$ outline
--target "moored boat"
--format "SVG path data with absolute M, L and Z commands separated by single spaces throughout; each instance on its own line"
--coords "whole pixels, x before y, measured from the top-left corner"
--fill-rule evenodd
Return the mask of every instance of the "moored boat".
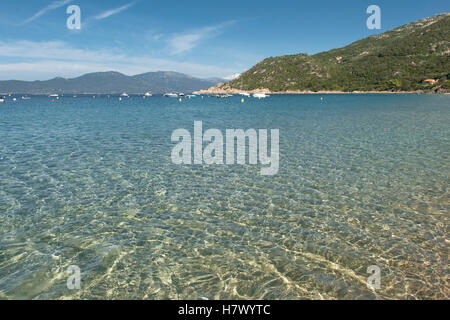
M 252 97 L 260 99 L 263 98 L 270 97 L 264 93 L 256 93 L 252 95 L 254 96 Z

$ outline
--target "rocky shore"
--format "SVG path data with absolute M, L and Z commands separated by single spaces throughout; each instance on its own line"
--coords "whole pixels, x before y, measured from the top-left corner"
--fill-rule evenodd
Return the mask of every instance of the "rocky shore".
M 221 94 L 232 94 L 247 93 L 251 94 L 258 93 L 263 93 L 272 95 L 283 94 L 450 94 L 449 90 L 442 88 L 438 88 L 434 90 L 401 91 L 354 91 L 350 92 L 344 91 L 320 91 L 300 90 L 276 91 L 272 91 L 266 88 L 262 88 L 251 90 L 243 90 L 230 87 L 226 84 L 221 83 L 216 86 L 210 88 L 206 90 L 202 90 L 194 92 L 194 94 L 210 95 Z

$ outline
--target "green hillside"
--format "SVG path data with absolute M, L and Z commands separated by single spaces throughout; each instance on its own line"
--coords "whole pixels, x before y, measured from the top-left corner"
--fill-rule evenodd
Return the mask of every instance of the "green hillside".
M 400 27 L 382 34 L 361 40 L 342 48 L 309 56 L 305 54 L 301 54 L 268 58 L 262 61 L 233 81 L 219 86 L 220 89 L 227 89 L 252 90 L 264 88 L 274 92 L 279 92 L 291 90 L 300 91 L 405 91 L 418 90 L 444 92 L 450 92 L 450 13 L 445 13 Z M 428 84 L 423 81 L 429 78 L 440 80 L 434 84 Z

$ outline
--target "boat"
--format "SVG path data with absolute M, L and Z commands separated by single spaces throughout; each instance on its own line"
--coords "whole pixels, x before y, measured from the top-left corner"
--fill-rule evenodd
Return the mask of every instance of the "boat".
M 146 97 L 152 97 L 152 94 L 149 92 L 147 92 L 143 95 Z
M 184 93 L 180 93 L 179 92 L 178 97 L 183 97 L 186 95 Z
M 250 94 L 245 92 L 239 93 L 240 96 L 243 96 L 250 97 Z
M 5 102 L 5 98 L 4 97 L 0 97 L 0 103 L 4 103 Z
M 233 95 L 227 94 L 219 94 L 215 96 L 217 97 L 215 98 L 226 98 L 233 97 Z
M 31 98 L 27 96 L 22 96 L 22 100 L 30 100 Z
M 128 94 L 124 92 L 124 93 L 121 94 L 121 97 L 129 97 L 129 95 Z
M 270 97 L 264 93 L 256 93 L 252 95 L 254 96 L 252 97 L 260 99 L 263 98 Z
M 171 98 L 176 97 L 174 98 L 178 97 L 178 94 L 174 93 L 167 93 L 163 95 L 166 97 L 173 97 Z
M 59 98 L 59 95 L 57 94 L 52 94 L 48 96 L 51 98 Z

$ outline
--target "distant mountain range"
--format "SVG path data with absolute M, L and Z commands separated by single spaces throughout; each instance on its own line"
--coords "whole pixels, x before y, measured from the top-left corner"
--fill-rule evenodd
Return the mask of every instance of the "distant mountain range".
M 147 92 L 151 92 L 155 94 L 170 92 L 178 92 L 189 93 L 210 87 L 225 80 L 219 79 L 202 79 L 193 77 L 182 73 L 162 71 L 145 73 L 133 76 L 129 76 L 116 72 L 99 72 L 86 74 L 77 78 L 67 79 L 59 77 L 45 81 L 20 81 L 16 80 L 0 81 L 0 93 L 5 94 L 9 93 L 32 94 L 51 94 L 55 93 L 62 94 L 88 94 L 92 93 L 99 94 L 117 94 L 125 92 L 132 94 L 141 94 Z
M 450 13 L 446 13 L 405 25 L 396 29 L 355 42 L 343 48 L 328 51 L 313 55 L 301 54 L 267 58 L 234 80 L 209 89 L 203 93 L 232 93 L 244 91 L 263 91 L 278 93 L 289 92 L 293 93 L 300 92 L 336 91 L 343 92 L 366 91 L 381 91 L 400 92 L 404 91 L 450 93 Z

